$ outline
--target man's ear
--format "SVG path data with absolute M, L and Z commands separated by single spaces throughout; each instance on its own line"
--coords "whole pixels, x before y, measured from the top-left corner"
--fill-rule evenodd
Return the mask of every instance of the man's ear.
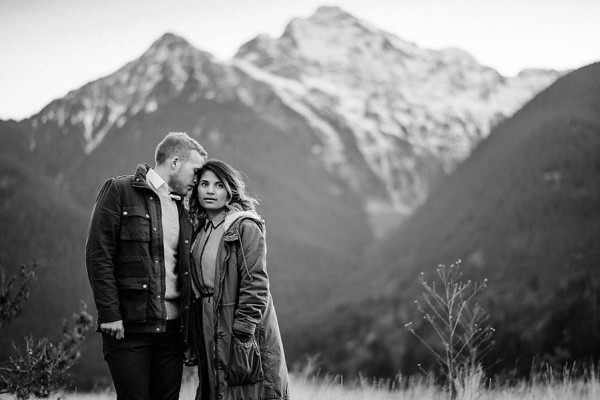
M 176 156 L 172 158 L 170 164 L 171 168 L 175 170 L 177 169 L 181 161 L 179 157 L 177 156 Z

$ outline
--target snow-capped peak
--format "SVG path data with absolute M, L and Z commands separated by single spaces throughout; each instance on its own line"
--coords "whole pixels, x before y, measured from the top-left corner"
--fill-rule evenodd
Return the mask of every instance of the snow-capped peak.
M 127 64 L 111 75 L 99 79 L 71 92 L 64 98 L 53 102 L 32 118 L 33 126 L 39 126 L 49 121 L 55 121 L 65 134 L 72 128 L 83 130 L 84 150 L 88 154 L 93 151 L 113 126 L 121 127 L 132 116 L 141 112 L 150 113 L 155 111 L 158 107 L 181 93 L 191 80 L 201 82 L 207 90 L 213 80 L 211 75 L 220 73 L 220 67 L 215 64 L 213 56 L 197 49 L 184 39 L 171 33 L 166 33 L 157 40 L 137 59 Z
M 357 154 L 382 181 L 396 209 L 412 208 L 422 202 L 428 193 L 431 178 L 437 174 L 436 169 L 448 172 L 469 155 L 472 148 L 488 134 L 494 124 L 513 113 L 535 94 L 557 78 L 560 73 L 525 75 L 519 78 L 505 78 L 493 69 L 479 64 L 473 56 L 460 49 L 433 50 L 422 48 L 357 18 L 337 7 L 321 7 L 311 17 L 291 20 L 281 37 L 277 39 L 261 36 L 243 46 L 235 57 L 282 78 L 297 81 L 305 89 L 298 92 L 284 91 L 287 104 L 309 120 L 312 126 L 335 126 L 337 131 L 351 132 L 353 137 L 352 148 L 339 148 L 339 141 L 328 140 L 338 146 L 329 150 L 326 143 L 322 152 L 331 160 L 346 162 Z M 333 170 L 352 170 L 344 166 L 331 166 Z M 331 137 L 329 128 L 321 132 L 323 137 Z M 346 156 L 331 156 L 341 150 Z M 423 170 L 432 175 L 424 178 Z M 309 114 L 306 110 L 318 111 Z

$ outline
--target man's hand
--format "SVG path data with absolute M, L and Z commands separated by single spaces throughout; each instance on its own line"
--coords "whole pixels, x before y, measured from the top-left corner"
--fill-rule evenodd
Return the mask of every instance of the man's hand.
M 102 332 L 114 337 L 117 339 L 121 339 L 124 338 L 124 328 L 122 320 L 112 322 L 104 323 L 100 323 L 100 329 Z

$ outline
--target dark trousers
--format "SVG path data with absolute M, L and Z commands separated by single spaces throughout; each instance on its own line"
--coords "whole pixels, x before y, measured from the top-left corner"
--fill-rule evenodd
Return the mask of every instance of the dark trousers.
M 108 364 L 114 384 L 118 400 L 178 400 L 183 368 L 183 343 L 179 320 L 167 321 L 167 329 L 165 333 L 128 333 L 126 330 L 124 339 L 118 340 L 103 333 L 103 347 L 104 357 Z
M 203 319 L 203 308 L 202 301 L 205 298 L 193 300 L 190 310 L 191 335 L 194 348 L 199 362 L 197 371 L 198 371 L 199 384 L 196 391 L 196 400 L 209 400 L 215 398 L 215 394 L 211 392 L 211 386 L 209 372 L 213 362 L 209 362 L 211 356 L 207 353 L 206 348 L 204 325 L 212 325 L 213 317 L 208 320 Z

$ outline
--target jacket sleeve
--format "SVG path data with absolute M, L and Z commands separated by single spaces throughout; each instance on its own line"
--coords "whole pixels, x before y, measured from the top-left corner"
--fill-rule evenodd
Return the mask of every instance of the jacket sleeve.
M 115 179 L 109 179 L 103 186 L 98 194 L 89 225 L 86 246 L 86 266 L 98 315 L 98 324 L 122 320 L 120 311 L 118 294 L 115 277 L 115 263 L 121 226 L 121 205 L 119 192 Z
M 256 325 L 261 321 L 268 303 L 269 295 L 269 280 L 266 268 L 266 244 L 264 234 L 255 222 L 246 219 L 240 225 L 240 239 L 241 244 L 238 259 L 239 288 L 238 305 L 236 309 L 232 328 L 234 332 L 244 334 L 254 334 Z

